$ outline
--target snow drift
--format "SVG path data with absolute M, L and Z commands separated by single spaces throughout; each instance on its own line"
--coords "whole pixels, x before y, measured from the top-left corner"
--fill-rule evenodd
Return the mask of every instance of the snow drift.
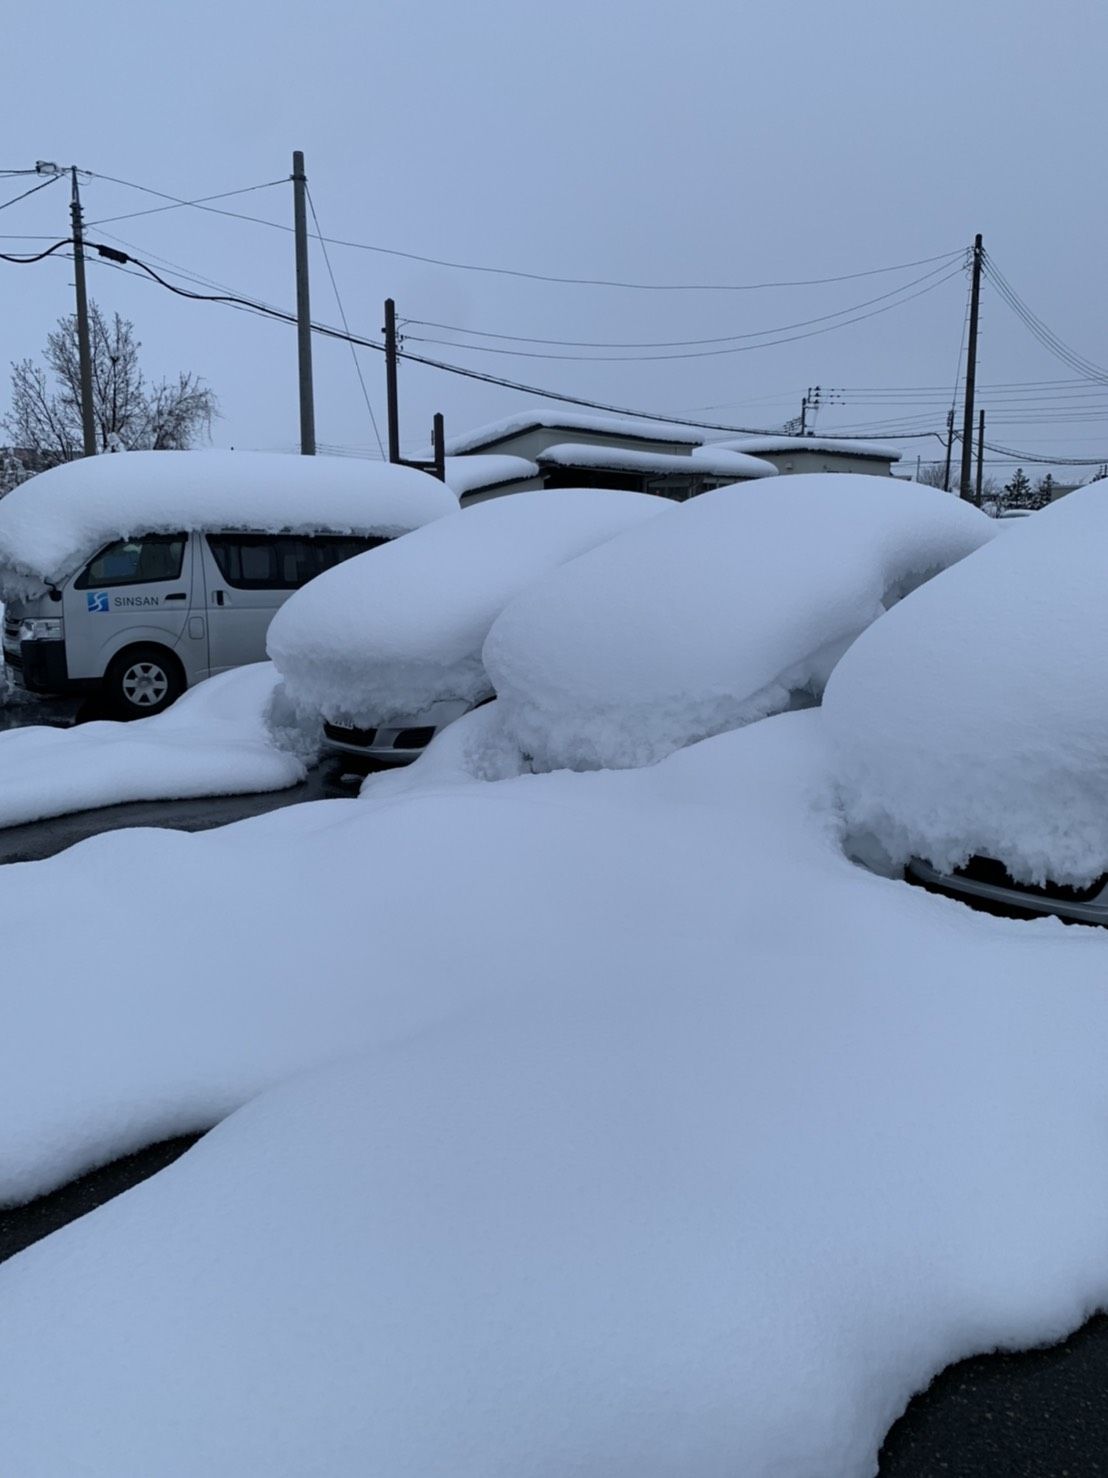
M 667 501 L 635 493 L 592 489 L 534 490 L 485 502 L 396 543 L 372 550 L 326 572 L 290 598 L 271 622 L 267 645 L 293 703 L 338 722 L 376 725 L 417 717 L 439 702 L 477 702 L 491 691 L 481 660 L 481 648 L 493 620 L 515 594 L 559 564 L 639 524 L 674 512 Z
M 765 716 L 818 694 L 841 651 L 887 607 L 916 585 L 991 539 L 996 525 L 977 510 L 935 490 L 878 477 L 821 474 L 795 476 L 718 489 L 679 506 L 670 517 L 630 532 L 560 568 L 514 600 L 492 626 L 483 656 L 507 731 L 540 769 L 618 767 L 648 764 L 693 741 Z
M 434 478 L 410 468 L 330 458 L 233 451 L 140 451 L 68 462 L 28 479 L 0 500 L 0 583 L 15 595 L 65 577 L 108 542 L 140 534 L 218 528 L 297 532 L 325 531 L 391 538 L 458 509 L 456 496 Z
M 975 853 L 996 857 L 1023 881 L 1089 882 L 1108 867 L 1108 692 L 1102 679 L 1108 600 L 1104 550 L 1108 542 L 1108 483 L 1096 483 L 1023 520 L 1009 521 L 1001 538 L 916 593 L 860 639 L 837 669 L 825 697 L 826 715 L 852 828 L 877 840 L 894 864 L 917 854 L 945 871 Z

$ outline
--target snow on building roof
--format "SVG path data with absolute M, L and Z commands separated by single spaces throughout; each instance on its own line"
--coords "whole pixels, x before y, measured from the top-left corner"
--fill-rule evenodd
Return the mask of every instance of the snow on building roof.
M 627 449 L 616 446 L 599 446 L 577 443 L 560 443 L 539 453 L 537 459 L 539 465 L 652 472 L 659 474 L 680 473 L 708 477 L 751 478 L 777 475 L 777 469 L 773 464 L 738 451 L 694 447 L 692 455 L 658 453 Z
M 472 454 L 463 456 L 447 456 L 446 461 L 446 483 L 458 497 L 469 493 L 494 487 L 507 483 L 539 477 L 539 467 L 533 462 L 521 457 L 503 454 Z
M 767 436 L 754 435 L 709 442 L 710 449 L 731 449 L 755 456 L 790 452 L 817 452 L 874 458 L 878 460 L 899 461 L 902 455 L 900 448 L 874 442 L 827 437 L 799 436 Z
M 109 541 L 139 534 L 210 528 L 230 528 L 296 532 L 324 531 L 393 537 L 457 510 L 457 495 L 429 475 L 406 467 L 319 456 L 213 450 L 198 451 L 140 451 L 82 459 L 44 471 L 13 489 L 0 502 L 0 565 L 6 586 L 61 579 Z
M 704 442 L 704 433 L 693 427 L 666 422 L 572 411 L 537 408 L 518 413 L 475 429 L 449 441 L 446 448 L 451 455 L 473 451 L 534 428 L 566 429 L 633 439 L 663 441 L 692 445 Z

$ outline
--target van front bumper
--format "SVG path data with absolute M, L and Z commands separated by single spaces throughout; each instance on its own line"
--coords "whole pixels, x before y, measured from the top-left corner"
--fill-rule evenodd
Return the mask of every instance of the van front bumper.
M 42 640 L 19 643 L 18 655 L 14 649 L 6 648 L 4 653 L 7 665 L 15 682 L 30 692 L 39 694 L 60 695 L 89 691 L 98 685 L 95 680 L 71 679 L 68 674 L 64 641 Z

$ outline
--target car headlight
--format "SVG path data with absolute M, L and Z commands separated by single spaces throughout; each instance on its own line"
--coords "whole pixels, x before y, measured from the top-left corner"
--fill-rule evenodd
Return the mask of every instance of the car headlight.
M 63 621 L 59 618 L 48 618 L 44 619 L 31 619 L 23 621 L 20 627 L 20 642 L 55 640 L 63 640 Z

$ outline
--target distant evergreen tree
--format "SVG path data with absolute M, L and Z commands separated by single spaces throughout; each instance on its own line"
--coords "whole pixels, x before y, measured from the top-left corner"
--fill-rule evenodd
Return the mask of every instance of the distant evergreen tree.
M 1016 471 L 1011 479 L 1004 487 L 1004 506 L 1008 509 L 1028 509 L 1040 506 L 1034 500 L 1034 493 L 1031 483 L 1021 466 Z
M 1038 483 L 1034 490 L 1034 507 L 1039 508 L 1047 507 L 1052 502 L 1056 485 L 1052 475 L 1048 472 Z

